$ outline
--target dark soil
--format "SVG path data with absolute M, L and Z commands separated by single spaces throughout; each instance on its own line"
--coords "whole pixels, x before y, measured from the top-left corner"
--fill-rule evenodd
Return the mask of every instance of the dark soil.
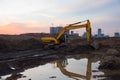
M 120 38 L 108 38 L 92 39 L 92 41 L 97 41 L 99 44 L 99 48 L 95 50 L 89 45 L 87 45 L 86 40 L 79 39 L 70 41 L 71 42 L 67 43 L 59 48 L 51 48 L 45 49 L 43 48 L 43 44 L 41 43 L 40 38 L 43 36 L 47 36 L 49 35 L 40 34 L 36 34 L 30 33 L 30 34 L 12 35 L 0 35 L 0 61 L 13 60 L 18 59 L 22 59 L 31 57 L 32 58 L 33 56 L 37 56 L 41 57 L 46 56 L 50 56 L 52 54 L 56 54 L 62 56 L 69 54 L 81 54 L 85 53 L 90 54 L 98 54 L 103 55 L 103 58 L 101 60 L 99 69 L 120 69 Z

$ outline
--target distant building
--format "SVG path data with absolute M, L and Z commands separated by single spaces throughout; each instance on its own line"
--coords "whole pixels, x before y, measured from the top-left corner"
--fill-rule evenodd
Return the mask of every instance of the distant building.
M 104 36 L 103 32 L 102 34 L 102 29 L 99 28 L 97 33 L 99 34 L 96 34 L 92 37 L 97 38 L 103 38 Z
M 115 32 L 114 35 L 114 37 L 120 37 L 120 36 L 119 32 Z
M 102 33 L 102 29 L 99 28 L 97 34 L 95 34 L 91 37 L 96 38 L 104 38 L 102 37 L 106 38 L 109 38 L 109 35 L 104 35 L 106 34 Z
M 102 34 L 102 29 L 99 28 L 98 30 L 98 34 L 97 37 L 100 38 L 104 37 L 104 34 Z
M 111 37 L 108 35 L 103 36 L 106 38 L 107 38 Z
M 62 26 L 58 26 L 56 27 L 50 27 L 50 34 L 57 34 L 61 31 L 63 27 Z M 63 34 L 65 34 L 69 35 L 69 31 L 67 31 Z
M 55 31 L 55 27 L 50 27 L 50 34 L 55 34 L 56 32 Z
M 57 26 L 55 29 L 55 33 L 57 34 L 61 31 L 63 27 L 61 26 Z
M 71 35 L 74 35 L 74 31 L 71 31 Z
M 76 37 L 79 37 L 79 34 L 78 33 L 74 33 L 75 38 Z
M 68 39 L 69 37 L 69 40 L 80 39 L 80 37 L 78 33 L 74 33 L 74 34 L 69 35 Z
M 101 35 L 102 33 L 102 31 L 99 27 L 98 31 L 98 35 Z
M 92 37 L 97 38 L 99 36 L 96 34 Z
M 102 33 L 100 37 L 104 37 L 104 33 L 103 35 Z
M 69 30 L 64 33 L 68 35 L 70 34 Z
M 82 36 L 82 38 L 86 38 L 86 32 L 84 32 Z

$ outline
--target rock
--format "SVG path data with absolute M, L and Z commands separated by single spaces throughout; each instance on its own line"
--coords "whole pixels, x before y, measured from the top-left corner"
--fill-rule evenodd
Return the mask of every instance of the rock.
M 91 47 L 93 47 L 95 49 L 99 49 L 100 47 L 100 43 L 96 42 L 98 41 L 94 41 L 91 43 Z
M 118 51 L 115 49 L 108 49 L 106 53 L 108 55 L 119 55 L 119 51 Z
M 23 74 L 17 74 L 16 73 L 12 74 L 9 78 L 8 76 L 5 80 L 16 80 L 20 78 L 22 78 Z
M 108 75 L 104 76 L 106 77 L 105 80 L 120 80 L 120 74 L 114 74 L 112 75 Z
M 92 72 L 100 72 L 97 70 L 92 70 Z
M 99 69 L 110 69 L 111 70 L 120 69 L 120 58 L 119 57 L 111 56 L 107 56 L 103 58 L 100 63 Z
M 48 77 L 51 78 L 56 78 L 56 76 L 50 76 L 52 77 Z

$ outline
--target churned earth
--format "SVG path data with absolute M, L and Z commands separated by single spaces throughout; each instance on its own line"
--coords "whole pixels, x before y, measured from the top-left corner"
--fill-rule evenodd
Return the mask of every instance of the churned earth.
M 52 60 L 60 59 L 65 56 L 69 55 L 73 55 L 73 56 L 77 54 L 87 54 L 98 55 L 103 56 L 99 58 L 100 62 L 98 69 L 104 72 L 105 72 L 105 76 L 103 77 L 108 77 L 104 80 L 119 80 L 120 78 L 120 73 L 115 73 L 111 74 L 109 73 L 116 70 L 120 70 L 120 38 L 106 38 L 92 39 L 91 45 L 93 42 L 97 42 L 99 45 L 97 49 L 95 49 L 90 45 L 88 45 L 84 39 L 78 39 L 72 40 L 65 44 L 60 46 L 59 48 L 44 48 L 42 42 L 41 44 L 40 38 L 48 35 L 39 34 L 35 33 L 37 34 L 30 33 L 32 34 L 11 35 L 0 35 L 0 64 L 2 64 L 13 61 L 30 60 L 36 60 L 37 62 L 37 59 L 41 60 L 43 64 Z M 94 76 L 97 77 L 102 77 L 104 76 Z M 105 71 L 108 70 L 107 72 Z

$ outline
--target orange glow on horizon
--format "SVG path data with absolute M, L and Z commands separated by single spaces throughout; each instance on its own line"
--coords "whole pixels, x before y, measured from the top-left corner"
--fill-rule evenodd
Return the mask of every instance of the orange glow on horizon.
M 48 33 L 49 31 L 49 26 L 48 28 L 46 24 L 29 23 L 24 23 L 26 24 L 22 23 L 9 23 L 11 24 L 3 25 L 4 24 L 0 25 L 0 34 L 16 34 L 29 33 L 39 33 L 43 32 Z
M 22 31 L 11 25 L 7 26 L 0 26 L 1 27 L 0 30 L 0 34 L 18 34 L 22 33 Z

